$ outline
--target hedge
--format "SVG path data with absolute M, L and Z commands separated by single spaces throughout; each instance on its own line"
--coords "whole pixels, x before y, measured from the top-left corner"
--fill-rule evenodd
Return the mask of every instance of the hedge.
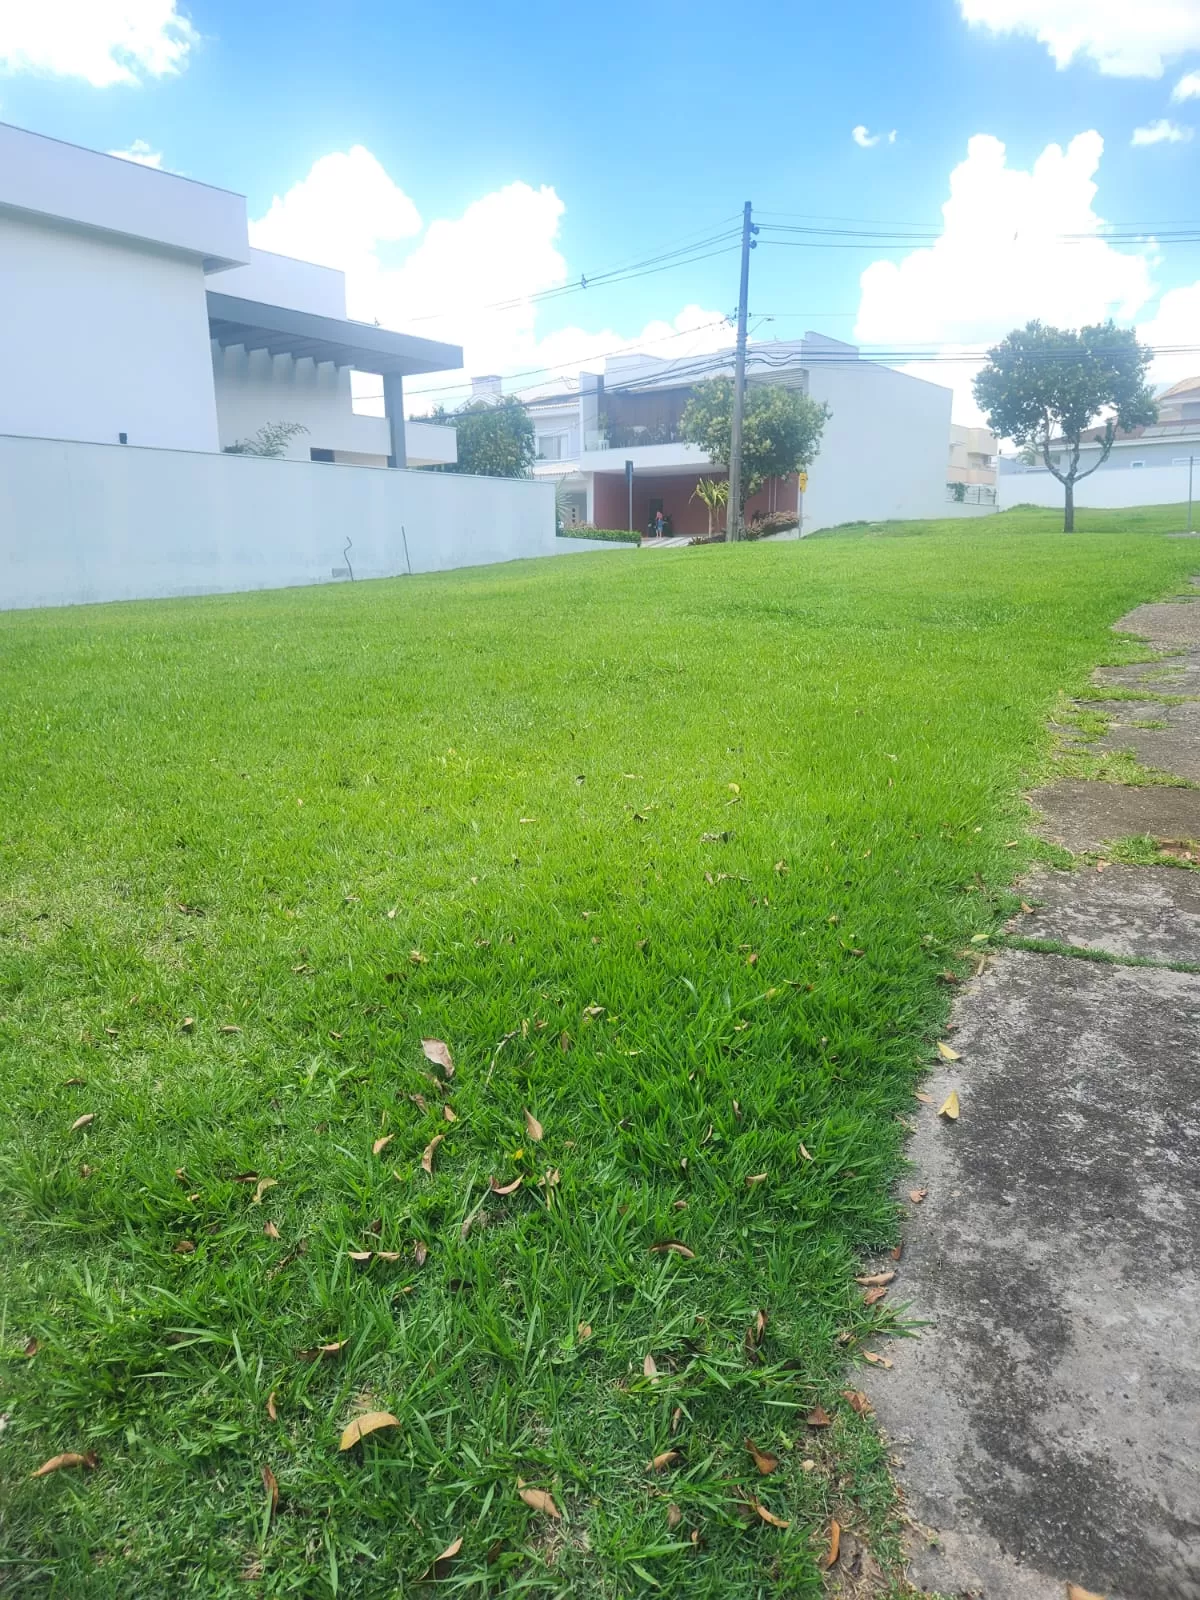
M 618 543 L 640 544 L 641 536 L 636 531 L 609 529 L 598 529 L 586 524 L 579 524 L 563 528 L 558 531 L 558 538 L 573 538 Z

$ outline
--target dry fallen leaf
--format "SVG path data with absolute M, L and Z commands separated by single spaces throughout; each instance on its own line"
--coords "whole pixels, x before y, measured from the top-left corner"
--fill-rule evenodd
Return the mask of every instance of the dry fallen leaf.
M 856 1283 L 867 1287 L 890 1284 L 896 1278 L 896 1273 L 893 1269 L 875 1274 L 856 1277 Z
M 519 1175 L 507 1185 L 500 1185 L 494 1177 L 489 1177 L 489 1185 L 493 1193 L 501 1195 L 507 1195 L 513 1193 L 523 1183 L 523 1175 Z
M 420 1093 L 409 1094 L 410 1101 L 416 1105 L 423 1115 L 428 1113 L 428 1105 L 424 1097 Z
M 446 1122 L 452 1123 L 458 1120 L 457 1115 L 451 1106 L 447 1104 L 443 1106 L 443 1117 Z
M 695 1252 L 679 1240 L 671 1239 L 655 1243 L 650 1248 L 650 1253 L 662 1254 L 673 1253 L 689 1260 L 695 1259 Z
M 196 1247 L 195 1243 L 189 1240 L 180 1240 L 174 1247 L 173 1253 L 188 1255 L 195 1253 Z
M 920 1204 L 927 1198 L 928 1190 L 924 1188 L 918 1188 L 909 1192 L 909 1199 L 915 1206 Z
M 271 1390 L 266 1403 L 266 1409 L 269 1419 L 273 1422 L 278 1421 L 278 1415 L 276 1403 L 276 1392 Z
M 799 1143 L 799 1153 L 803 1159 L 810 1162 L 814 1159 L 803 1143 Z
M 357 1265 L 362 1266 L 369 1264 L 372 1258 L 372 1251 L 348 1251 L 349 1258 Z
M 463 1538 L 459 1537 L 444 1549 L 435 1559 L 428 1570 L 423 1574 L 422 1581 L 433 1579 L 439 1579 L 446 1576 L 446 1569 L 455 1556 L 460 1552 L 463 1544 Z
M 374 1410 L 352 1420 L 343 1431 L 339 1445 L 339 1452 L 343 1452 L 351 1448 L 365 1436 L 379 1430 L 399 1426 L 399 1420 L 389 1412 Z
M 669 1431 L 672 1437 L 677 1433 L 682 1421 L 683 1415 L 682 1407 L 677 1407 L 673 1410 L 670 1422 Z
M 1084 1589 L 1077 1585 L 1068 1583 L 1066 1589 L 1066 1600 L 1104 1600 L 1104 1597 Z
M 643 1375 L 653 1383 L 657 1383 L 659 1374 L 657 1366 L 652 1355 L 648 1354 L 644 1357 L 643 1366 Z
M 26 1343 L 24 1347 L 24 1355 L 28 1358 L 32 1358 L 37 1354 L 40 1347 L 40 1343 L 36 1337 L 31 1337 Z
M 862 1391 L 848 1390 L 843 1392 L 843 1396 L 854 1411 L 862 1415 L 866 1415 L 872 1412 L 873 1408 L 869 1399 Z
M 779 1458 L 771 1452 L 760 1450 L 751 1437 L 747 1436 L 744 1441 L 745 1448 L 751 1454 L 758 1472 L 762 1475 L 769 1475 L 775 1472 L 781 1464 Z
M 525 1109 L 523 1114 L 527 1135 L 532 1142 L 540 1142 L 544 1136 L 544 1131 L 542 1125 L 532 1114 L 529 1110 Z
M 577 1335 L 582 1340 L 590 1339 L 593 1333 L 593 1329 L 591 1325 L 586 1322 L 582 1321 L 577 1325 Z
M 839 1523 L 835 1520 L 831 1520 L 829 1534 L 829 1542 L 827 1551 L 821 1562 L 822 1566 L 826 1571 L 835 1565 L 839 1557 L 841 1531 Z
M 765 1171 L 754 1175 L 747 1175 L 744 1181 L 747 1187 L 753 1187 L 767 1180 L 768 1175 Z
M 518 1479 L 517 1484 L 519 1496 L 531 1509 L 542 1512 L 554 1520 L 561 1520 L 561 1514 L 550 1494 L 544 1491 L 526 1486 L 523 1480 Z
M 572 1047 L 571 1035 L 564 1029 L 560 1034 L 559 1039 L 559 1045 L 561 1050 L 565 1053 L 570 1051 Z
M 180 1025 L 181 1032 L 189 1033 L 194 1030 L 195 1020 L 192 1016 L 187 1016 L 182 1021 Z
M 809 1426 L 822 1428 L 831 1426 L 832 1419 L 820 1404 L 817 1404 L 808 1415 L 806 1419 Z
M 959 1099 L 956 1091 L 951 1091 L 943 1103 L 939 1108 L 938 1115 L 949 1120 L 957 1120 L 960 1113 Z
M 230 1024 L 220 1026 L 218 1031 L 222 1034 L 240 1034 L 242 1030 L 241 1026 Z
M 753 1510 L 762 1521 L 774 1527 L 785 1530 L 790 1526 L 788 1521 L 778 1518 L 756 1499 L 752 1503 Z
M 280 1238 L 279 1230 L 273 1221 L 269 1221 L 264 1224 L 263 1232 L 265 1236 L 276 1241 Z
M 50 1458 L 30 1475 L 34 1478 L 43 1477 L 63 1469 L 80 1467 L 93 1470 L 99 1460 L 94 1452 L 83 1453 L 67 1452 Z
M 421 1042 L 424 1056 L 433 1064 L 441 1067 L 447 1079 L 454 1077 L 454 1066 L 450 1050 L 445 1042 L 435 1039 L 423 1038 Z
M 95 1119 L 95 1113 L 87 1113 L 81 1115 L 73 1122 L 69 1131 L 73 1132 L 89 1126 Z
M 262 1467 L 262 1479 L 268 1502 L 268 1521 L 277 1512 L 279 1500 L 279 1488 L 277 1480 L 273 1472 L 269 1466 L 265 1464 Z
M 421 1165 L 426 1174 L 432 1177 L 433 1173 L 433 1165 L 435 1153 L 438 1146 L 444 1139 L 445 1135 L 439 1134 L 434 1137 L 424 1150 L 421 1161 Z
M 647 1465 L 646 1472 L 657 1472 L 670 1465 L 678 1459 L 679 1454 L 677 1450 L 672 1449 L 657 1454 Z
M 892 1361 L 888 1358 L 871 1351 L 863 1350 L 862 1353 L 864 1359 L 869 1363 L 890 1370 L 893 1365 Z
M 948 1061 L 956 1061 L 961 1059 L 959 1053 L 952 1049 L 949 1045 L 942 1041 L 938 1041 L 937 1048 L 939 1055 L 944 1059 Z
M 675 1503 L 669 1503 L 667 1511 L 667 1522 L 668 1530 L 672 1531 L 679 1525 L 683 1518 L 683 1514 L 680 1508 Z
M 921 1104 L 933 1104 L 933 1097 L 925 1093 L 919 1091 L 915 1093 L 915 1097 Z
M 387 1134 L 378 1138 L 373 1142 L 372 1151 L 373 1155 L 378 1156 L 393 1140 L 395 1134 Z
M 338 1358 L 349 1342 L 348 1339 L 311 1348 L 297 1351 L 298 1358 L 304 1362 L 309 1363 L 324 1359 Z
M 261 1204 L 263 1196 L 267 1190 L 278 1185 L 278 1180 L 268 1177 L 259 1180 L 256 1186 L 254 1195 L 251 1203 L 256 1205 Z
M 882 1286 L 877 1286 L 867 1290 L 863 1297 L 863 1302 L 865 1306 L 871 1306 L 879 1302 L 887 1295 L 888 1291 L 886 1287 Z

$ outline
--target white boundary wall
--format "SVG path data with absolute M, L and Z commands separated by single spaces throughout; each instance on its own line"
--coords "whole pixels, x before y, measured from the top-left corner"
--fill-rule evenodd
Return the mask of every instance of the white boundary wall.
M 1099 469 L 1075 485 L 1075 503 L 1078 508 L 1129 508 L 1152 505 L 1185 503 L 1188 496 L 1188 468 L 1185 464 L 1139 469 L 1125 468 Z M 998 495 L 1001 510 L 1025 503 L 1062 509 L 1066 490 L 1049 472 L 1001 473 L 998 478 Z M 1200 498 L 1200 462 L 1198 458 L 1195 471 L 1194 490 Z
M 243 591 L 329 582 L 349 562 L 357 579 L 436 571 L 557 553 L 553 484 L 488 478 L 0 436 L 0 609 Z

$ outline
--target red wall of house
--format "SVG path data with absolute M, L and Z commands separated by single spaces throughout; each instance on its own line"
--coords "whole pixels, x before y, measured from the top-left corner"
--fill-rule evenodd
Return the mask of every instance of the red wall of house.
M 626 529 L 628 520 L 628 504 L 625 478 L 623 474 L 596 473 L 594 477 L 594 501 L 593 522 L 596 527 L 612 529 Z M 635 478 L 635 511 L 636 507 L 636 482 Z M 640 525 L 635 521 L 635 528 Z
M 724 477 L 724 474 L 635 475 L 633 498 L 633 527 L 644 534 L 651 523 L 650 501 L 661 498 L 665 517 L 671 517 L 671 531 L 678 536 L 704 534 L 708 526 L 708 514 L 703 504 L 692 496 L 700 477 Z M 596 473 L 594 480 L 594 522 L 597 527 L 622 529 L 627 526 L 628 512 L 626 483 L 623 474 Z M 748 523 L 756 513 L 766 514 L 773 510 L 796 511 L 798 503 L 798 478 L 794 476 L 769 481 L 745 503 L 745 517 Z M 724 511 L 717 514 L 716 525 L 724 526 Z

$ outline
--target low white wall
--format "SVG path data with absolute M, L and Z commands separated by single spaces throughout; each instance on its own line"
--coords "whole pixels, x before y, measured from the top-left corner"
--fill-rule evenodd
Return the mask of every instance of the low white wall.
M 568 554 L 587 551 L 612 550 L 637 550 L 640 545 L 630 542 L 606 541 L 564 536 L 556 538 L 556 554 Z
M 357 579 L 427 572 L 557 553 L 552 485 L 417 471 L 387 470 L 0 436 L 0 609 L 275 588 L 326 582 L 349 562 Z
M 1075 503 L 1080 508 L 1129 508 L 1150 505 L 1184 503 L 1188 497 L 1188 469 L 1186 465 L 1168 466 L 1139 469 L 1098 470 L 1076 484 Z M 1065 496 L 1064 486 L 1048 472 L 1000 473 L 998 480 L 998 493 L 1001 510 L 1022 504 L 1062 508 Z M 1200 499 L 1200 465 L 1198 461 L 1194 477 L 1194 491 Z

